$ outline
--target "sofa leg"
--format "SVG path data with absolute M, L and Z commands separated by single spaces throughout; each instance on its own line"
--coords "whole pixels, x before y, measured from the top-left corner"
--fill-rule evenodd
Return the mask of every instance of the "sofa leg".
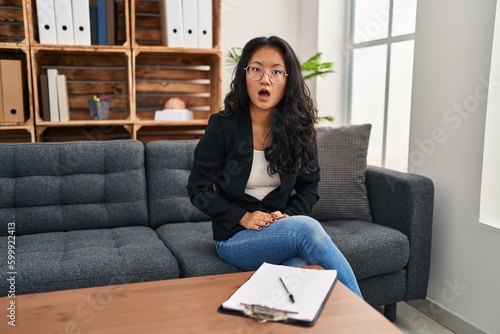
M 384 316 L 390 321 L 394 323 L 396 321 L 397 311 L 397 303 L 392 303 L 394 304 L 385 305 L 384 308 Z

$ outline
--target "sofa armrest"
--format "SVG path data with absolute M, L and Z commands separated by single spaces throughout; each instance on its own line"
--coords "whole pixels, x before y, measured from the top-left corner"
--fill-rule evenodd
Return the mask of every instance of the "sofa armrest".
M 366 183 L 372 218 L 374 223 L 393 228 L 403 233 L 408 237 L 410 245 L 410 257 L 406 268 L 407 272 L 407 289 L 405 300 L 422 299 L 426 297 L 429 278 L 434 196 L 434 186 L 432 180 L 426 177 L 414 174 L 395 171 L 380 167 L 368 166 L 366 174 Z

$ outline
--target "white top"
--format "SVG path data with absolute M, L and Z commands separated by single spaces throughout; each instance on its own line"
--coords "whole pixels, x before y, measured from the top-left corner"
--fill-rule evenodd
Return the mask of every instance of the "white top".
M 254 197 L 261 200 L 269 193 L 276 188 L 280 186 L 280 178 L 278 174 L 269 175 L 267 170 L 268 164 L 263 151 L 254 150 L 254 153 L 251 171 L 245 190 L 245 193 Z

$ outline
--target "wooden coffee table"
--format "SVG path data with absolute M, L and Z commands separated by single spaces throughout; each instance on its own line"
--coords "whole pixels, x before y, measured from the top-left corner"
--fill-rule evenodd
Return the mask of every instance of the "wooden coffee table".
M 95 334 L 128 333 L 198 333 L 202 334 L 211 333 L 332 333 L 401 333 L 398 328 L 368 304 L 357 297 L 341 283 L 337 283 L 316 324 L 312 328 L 279 323 L 261 323 L 249 318 L 219 313 L 217 308 L 252 275 L 252 271 L 230 274 L 168 280 L 60 291 L 16 296 L 15 327 L 8 325 L 7 308 L 11 299 L 6 297 L 0 298 L 0 333 L 35 333 L 68 334 L 91 333 Z

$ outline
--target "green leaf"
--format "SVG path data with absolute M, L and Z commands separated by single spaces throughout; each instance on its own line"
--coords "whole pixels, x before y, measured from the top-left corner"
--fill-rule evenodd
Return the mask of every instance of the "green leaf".
M 324 76 L 327 74 L 335 72 L 333 71 L 334 63 L 330 62 L 321 62 L 322 53 L 318 52 L 301 65 L 301 68 L 304 74 L 304 80 L 307 80 L 317 76 Z
M 319 116 L 318 115 L 317 120 L 323 120 L 327 121 L 332 122 L 334 121 L 334 117 L 330 116 Z
M 227 52 L 226 57 L 227 57 L 226 61 L 226 65 L 229 66 L 236 66 L 240 59 L 241 58 L 242 48 L 237 47 L 233 47 Z

